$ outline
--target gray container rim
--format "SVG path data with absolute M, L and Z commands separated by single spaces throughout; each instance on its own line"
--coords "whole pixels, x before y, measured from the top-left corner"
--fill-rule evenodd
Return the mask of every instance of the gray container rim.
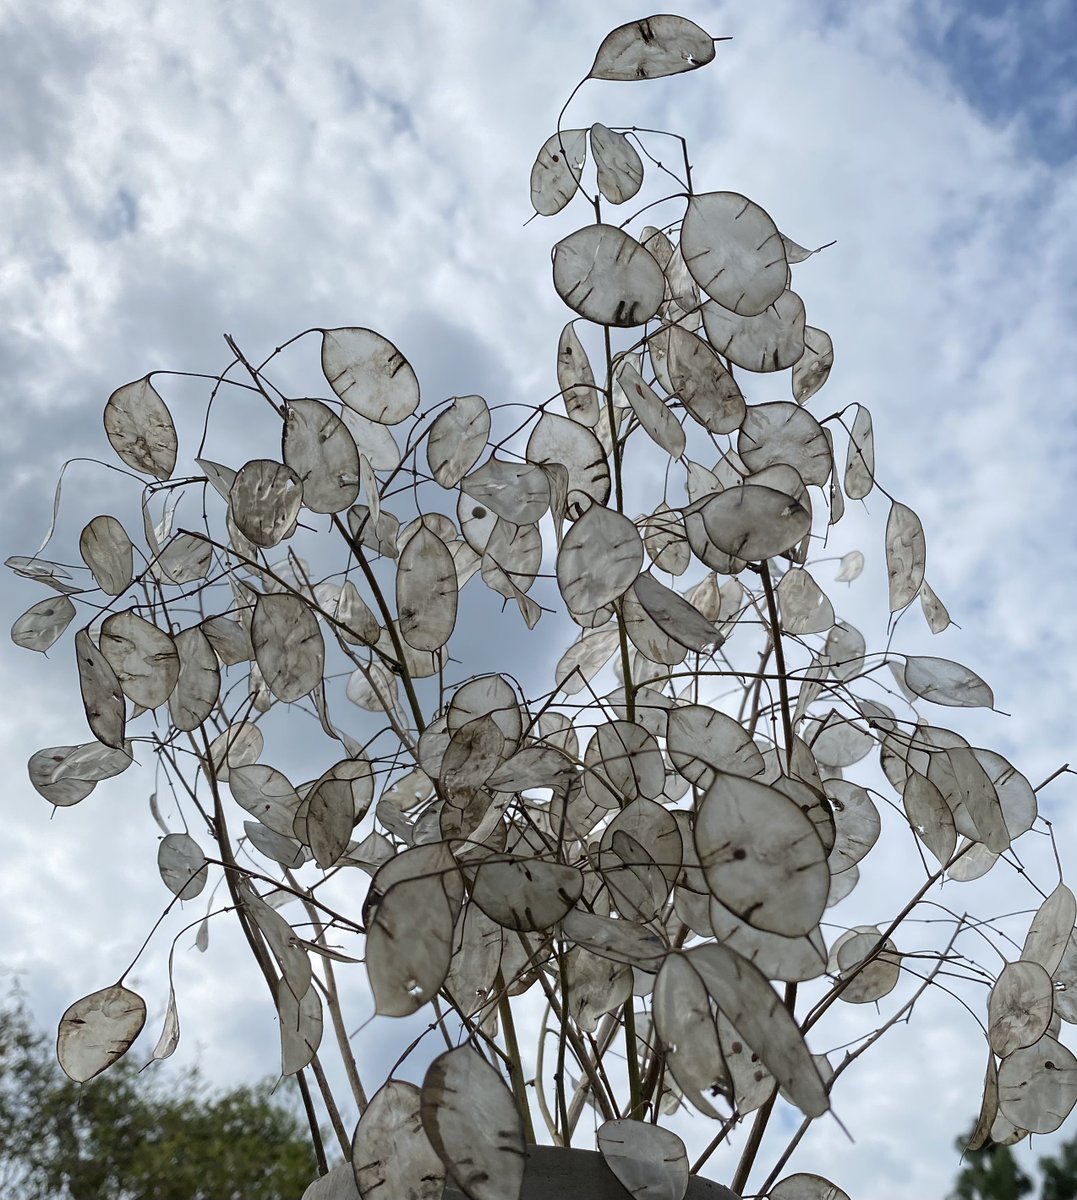
M 583 1149 L 536 1145 L 528 1145 L 521 1200 L 633 1200 L 632 1195 L 622 1185 L 606 1164 L 600 1152 Z M 733 1192 L 725 1186 L 698 1176 L 692 1176 L 684 1200 L 740 1200 Z M 446 1182 L 442 1200 L 468 1200 L 451 1182 Z

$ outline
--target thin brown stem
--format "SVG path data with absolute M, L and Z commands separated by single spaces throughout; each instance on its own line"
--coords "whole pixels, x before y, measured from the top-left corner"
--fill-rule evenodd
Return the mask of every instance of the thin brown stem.
M 496 979 L 496 985 L 499 991 L 498 1009 L 506 1044 L 511 1085 L 528 1144 L 533 1144 L 537 1141 L 533 1127 L 523 1074 L 521 1058 L 510 1001 L 502 974 L 499 969 Z
M 582 1070 L 587 1074 L 597 1101 L 605 1119 L 610 1120 L 615 1119 L 619 1116 L 611 1096 L 606 1093 L 605 1086 L 578 1035 L 568 1024 L 568 1014 L 562 1009 L 554 992 L 544 973 L 540 970 L 537 977 L 553 1010 L 555 1016 L 565 1030 L 574 1054 Z
M 730 1185 L 731 1190 L 736 1194 L 742 1194 L 749 1173 L 757 1155 L 765 1131 L 778 1096 L 778 1087 L 776 1082 L 769 1096 L 762 1106 L 758 1109 L 734 1177 Z
M 327 1079 L 317 1054 L 313 1054 L 310 1064 L 317 1082 L 342 1153 L 346 1158 L 350 1152 L 350 1141 Z
M 629 1119 L 642 1120 L 644 1106 L 640 1070 L 635 1020 L 634 997 L 630 996 L 624 1005 L 623 1012 L 628 1068 L 630 1096 Z
M 558 1106 L 563 1144 L 567 1146 L 571 1144 L 571 1129 L 569 1121 L 565 1084 L 566 1030 L 562 1020 L 558 1035 L 557 1068 L 555 1080 L 555 1090 Z M 570 1009 L 566 951 L 563 942 L 559 942 L 557 947 L 558 961 L 558 974 L 561 987 L 561 1003 L 562 1013 L 568 1013 Z M 562 806 L 564 812 L 567 808 L 567 803 Z
M 326 1004 L 328 1008 L 342 1062 L 360 1115 L 364 1112 L 368 1102 L 367 1096 L 359 1075 L 358 1069 L 344 1024 L 336 981 L 331 959 L 324 957 L 322 962 L 325 978 Z M 325 929 L 317 911 L 307 895 L 302 894 L 291 871 L 286 870 L 285 875 L 296 892 L 301 895 L 301 901 L 314 930 L 313 942 L 326 946 Z
M 322 1177 L 327 1174 L 329 1169 L 317 1119 L 309 1088 L 302 1069 L 295 1075 L 300 1092 L 305 1113 L 311 1133 L 319 1173 Z
M 395 621 L 379 584 L 357 538 L 353 538 L 338 514 L 333 514 L 332 520 L 335 526 L 347 542 L 370 588 L 393 646 L 401 680 L 419 733 L 425 730 L 425 722 L 422 711 L 407 664 L 406 651 Z
M 278 416 L 284 418 L 286 410 L 284 405 L 278 405 L 269 395 L 264 386 L 257 370 L 251 365 L 230 335 L 225 334 L 224 339 L 238 361 L 249 373 L 257 390 Z
M 548 1132 L 555 1145 L 565 1145 L 557 1125 L 557 1121 L 547 1102 L 543 1082 L 545 1059 L 545 1045 L 550 1032 L 549 1027 L 549 1019 L 552 1013 L 551 1007 L 547 1004 L 540 1029 L 536 1057 L 536 1069 L 534 1083 L 537 1103 Z
M 788 686 L 788 679 L 776 600 L 768 562 L 764 560 L 760 567 L 760 573 L 764 588 L 770 624 L 771 638 L 774 650 L 786 753 L 787 767 L 791 768 L 794 740 Z
M 966 853 L 973 843 L 957 853 L 943 866 L 933 872 L 881 934 L 876 944 L 858 967 L 836 983 L 827 994 L 810 1011 L 801 1025 L 802 1032 L 805 1033 L 816 1024 L 849 984 L 859 973 L 885 946 L 886 941 L 901 924 L 932 887 L 940 881 L 947 870 Z
M 742 1194 L 749 1175 L 756 1159 L 779 1093 L 778 1085 L 776 1081 L 767 1099 L 757 1112 L 730 1188 L 736 1194 Z M 786 985 L 785 1006 L 792 1013 L 795 1007 L 796 986 L 793 982 Z
M 725 1120 L 718 1132 L 690 1168 L 690 1174 L 694 1176 L 699 1172 L 717 1148 L 728 1136 L 739 1120 L 739 1116 L 735 1114 Z
M 835 1083 L 842 1073 L 894 1026 L 910 1016 L 915 1005 L 923 994 L 933 983 L 964 925 L 959 924 L 938 959 L 935 966 L 909 1000 L 854 1051 L 848 1052 L 825 1084 L 828 1095 L 832 1092 Z M 791 1156 L 816 1118 L 805 1117 L 759 1189 L 759 1194 L 767 1194 L 779 1176 Z
M 615 1014 L 608 1013 L 604 1016 L 595 1039 L 595 1058 L 599 1063 L 616 1036 L 618 1024 Z M 574 1130 L 585 1105 L 588 1093 L 593 1090 L 590 1077 L 585 1074 L 578 1084 L 569 1107 L 568 1117 L 569 1125 L 569 1135 Z

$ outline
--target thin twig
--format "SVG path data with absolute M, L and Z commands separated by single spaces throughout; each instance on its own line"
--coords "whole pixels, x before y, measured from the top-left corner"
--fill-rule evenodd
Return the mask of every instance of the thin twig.
M 841 1074 L 872 1045 L 876 1043 L 887 1031 L 910 1015 L 915 1005 L 939 973 L 963 926 L 959 924 L 940 955 L 935 967 L 925 978 L 912 997 L 860 1046 L 854 1052 L 847 1052 L 843 1060 L 835 1069 L 831 1077 L 825 1084 L 828 1096 Z M 760 1195 L 768 1193 L 815 1118 L 805 1117 L 783 1152 L 776 1161 L 759 1190 Z

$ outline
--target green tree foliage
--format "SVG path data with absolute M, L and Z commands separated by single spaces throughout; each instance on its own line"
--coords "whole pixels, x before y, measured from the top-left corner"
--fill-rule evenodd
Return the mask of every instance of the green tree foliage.
M 1043 1174 L 1041 1200 L 1075 1200 L 1077 1196 L 1077 1138 L 1064 1142 L 1057 1157 L 1051 1156 L 1039 1159 L 1039 1166 Z
M 0 1005 L 0 1194 L 9 1200 L 294 1200 L 317 1171 L 305 1126 L 285 1103 L 273 1096 L 269 1082 L 224 1093 L 208 1093 L 195 1071 L 166 1086 L 125 1058 L 115 1069 L 81 1086 L 73 1083 L 59 1070 L 50 1043 L 33 1028 L 21 1004 Z
M 964 1151 L 964 1166 L 957 1178 L 950 1200 L 1019 1200 L 1033 1190 L 1033 1181 L 1018 1164 L 1010 1147 L 989 1143 L 977 1151 L 965 1151 L 968 1136 L 957 1139 L 955 1145 L 959 1151 Z
M 1035 1183 L 1017 1162 L 1010 1147 L 989 1143 L 978 1151 L 964 1151 L 968 1136 L 957 1140 L 955 1144 L 963 1153 L 964 1164 L 948 1200 L 1020 1200 L 1034 1191 Z M 1038 1163 L 1041 1174 L 1039 1200 L 1077 1200 L 1077 1137 L 1061 1144 L 1058 1155 L 1040 1158 Z

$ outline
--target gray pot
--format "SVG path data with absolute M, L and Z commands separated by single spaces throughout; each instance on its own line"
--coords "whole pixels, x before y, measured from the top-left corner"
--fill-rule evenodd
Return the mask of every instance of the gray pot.
M 631 1196 L 608 1167 L 599 1151 L 536 1145 L 527 1148 L 527 1157 L 521 1200 L 632 1200 Z M 685 1200 L 738 1200 L 734 1193 L 724 1186 L 697 1176 L 690 1179 Z M 442 1200 L 466 1200 L 466 1196 L 450 1183 L 446 1183 Z

